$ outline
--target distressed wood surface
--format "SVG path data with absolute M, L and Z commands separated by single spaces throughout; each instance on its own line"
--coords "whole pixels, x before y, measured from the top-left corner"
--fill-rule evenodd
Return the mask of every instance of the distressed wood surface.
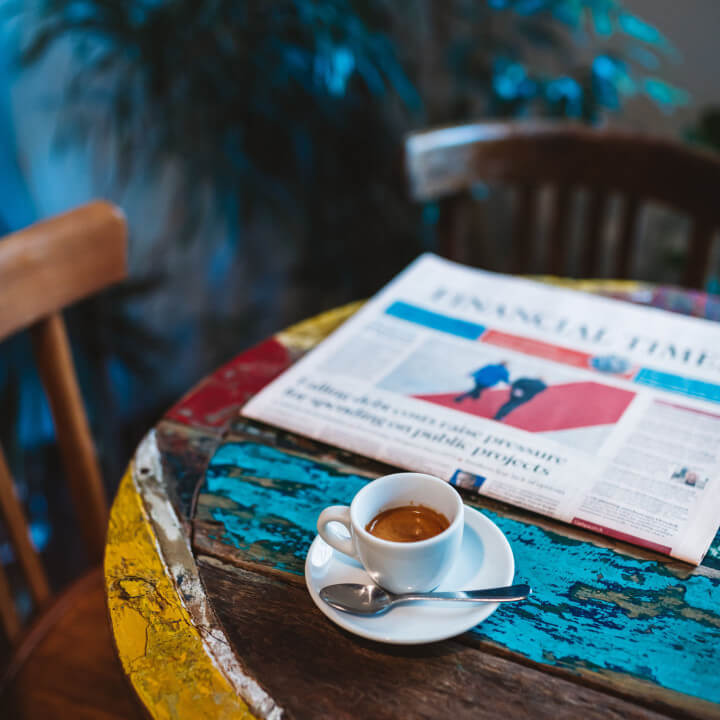
M 304 588 L 281 579 L 243 570 L 200 556 L 201 577 L 234 644 L 253 673 L 266 679 L 270 693 L 282 699 L 287 718 L 431 718 L 528 717 L 558 720 L 608 718 L 645 719 L 665 717 L 634 704 L 484 652 L 458 640 L 413 647 L 389 646 L 357 638 L 329 623 L 317 610 Z
M 658 712 L 681 717 L 720 717 L 720 683 L 717 670 L 720 641 L 720 541 L 717 537 L 702 566 L 698 569 L 492 501 L 468 499 L 500 525 L 512 544 L 517 563 L 516 578 L 531 581 L 539 591 L 528 604 L 500 610 L 479 627 L 457 639 L 433 646 L 419 654 L 375 646 L 338 630 L 315 609 L 303 588 L 302 566 L 319 510 L 331 502 L 347 502 L 368 479 L 388 471 L 388 466 L 236 417 L 246 400 L 343 321 L 360 305 L 354 304 L 300 324 L 241 355 L 211 375 L 173 407 L 142 444 L 113 506 L 105 572 L 113 628 L 124 669 L 152 717 L 349 717 L 369 714 L 359 710 L 373 678 L 374 664 L 391 658 L 414 679 L 402 697 L 425 699 L 415 715 L 446 715 L 450 696 L 472 716 L 593 716 L 644 717 Z M 720 320 L 720 302 L 700 293 L 617 283 L 584 283 L 576 288 Z M 392 698 L 378 717 L 403 715 Z M 336 648 L 358 660 L 345 666 L 345 656 L 331 657 Z M 442 663 L 460 662 L 457 672 Z M 477 686 L 485 690 L 478 705 Z
M 168 572 L 163 559 L 158 553 L 158 541 L 133 481 L 131 468 L 121 483 L 112 511 L 105 562 L 105 583 L 113 633 L 123 668 L 139 697 L 154 718 L 254 718 L 246 702 L 238 694 L 224 674 L 219 671 Z
M 478 638 L 511 653 L 520 659 L 559 670 L 571 677 L 587 678 L 613 692 L 634 696 L 654 707 L 683 709 L 701 716 L 720 715 L 720 685 L 717 670 L 720 654 L 720 574 L 709 568 L 697 569 L 621 543 L 609 546 L 603 537 L 544 519 L 491 501 L 466 495 L 466 503 L 483 511 L 504 531 L 515 553 L 517 582 L 527 582 L 535 589 L 532 597 L 521 605 L 503 607 L 472 631 Z M 248 569 L 266 568 L 274 573 L 293 574 L 302 583 L 306 551 L 314 537 L 317 518 L 324 506 L 347 503 L 369 479 L 392 468 L 354 468 L 351 455 L 341 459 L 327 457 L 332 451 L 305 441 L 303 449 L 293 448 L 287 435 L 277 448 L 266 433 L 259 443 L 252 423 L 240 420 L 211 460 L 197 503 L 194 540 L 196 550 Z

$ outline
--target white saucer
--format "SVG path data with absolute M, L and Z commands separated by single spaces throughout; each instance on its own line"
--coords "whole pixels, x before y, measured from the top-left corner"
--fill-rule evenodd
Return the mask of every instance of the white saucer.
M 319 592 L 324 586 L 344 582 L 371 584 L 369 576 L 357 561 L 335 550 L 317 535 L 309 549 L 305 565 L 305 579 L 310 594 L 317 607 L 331 620 L 346 630 L 368 639 L 394 644 L 417 644 L 438 641 L 463 633 L 488 617 L 498 607 L 497 603 L 470 604 L 419 602 L 398 605 L 379 616 L 363 616 L 346 613 L 333 609 L 320 599 Z M 437 590 L 442 591 L 489 588 L 512 584 L 514 573 L 514 560 L 511 548 L 503 533 L 493 522 L 476 510 L 465 505 L 465 523 L 460 554 L 449 574 Z

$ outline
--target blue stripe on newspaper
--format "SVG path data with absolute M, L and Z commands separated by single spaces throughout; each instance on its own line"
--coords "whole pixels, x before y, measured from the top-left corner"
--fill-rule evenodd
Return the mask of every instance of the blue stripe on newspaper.
M 472 340 L 477 339 L 485 330 L 485 326 L 440 314 L 400 301 L 396 301 L 386 309 L 385 313 L 394 317 L 446 333 Z
M 646 368 L 642 368 L 634 378 L 635 382 L 641 384 L 686 395 L 716 402 L 720 402 L 720 385 Z

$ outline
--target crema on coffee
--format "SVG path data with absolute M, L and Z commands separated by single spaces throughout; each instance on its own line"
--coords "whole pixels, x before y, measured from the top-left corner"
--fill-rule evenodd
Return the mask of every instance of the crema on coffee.
M 396 542 L 414 542 L 428 539 L 442 532 L 449 527 L 450 523 L 444 515 L 432 509 L 422 505 L 406 505 L 385 510 L 376 515 L 364 528 L 375 537 Z

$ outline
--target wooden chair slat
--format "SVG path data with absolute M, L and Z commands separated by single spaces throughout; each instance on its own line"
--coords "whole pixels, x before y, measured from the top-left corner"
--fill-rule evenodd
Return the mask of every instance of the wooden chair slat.
M 537 195 L 534 185 L 525 183 L 518 185 L 516 189 L 516 202 L 514 212 L 512 255 L 511 272 L 520 273 L 527 263 L 527 259 L 532 250 L 532 234 L 535 222 Z
M 0 625 L 6 637 L 11 644 L 15 644 L 20 634 L 21 628 L 19 615 L 15 606 L 9 584 L 2 564 L 0 562 Z
M 699 219 L 694 222 L 689 236 L 687 257 L 683 281 L 685 285 L 692 287 L 702 287 L 709 261 L 715 229 L 712 224 L 704 219 Z
M 4 454 L 0 447 L 0 513 L 7 528 L 13 549 L 16 554 L 28 584 L 34 602 L 38 605 L 44 604 L 50 596 L 50 589 L 45 572 L 39 557 L 30 539 L 29 530 L 25 514 L 16 493 L 11 475 Z
M 625 279 L 630 277 L 631 272 L 634 246 L 638 228 L 640 205 L 639 197 L 634 196 L 626 198 L 625 205 L 622 211 L 622 219 L 616 252 L 615 276 L 620 279 Z
M 518 261 L 534 255 L 521 243 L 526 231 L 525 219 L 516 220 L 513 232 L 520 245 L 514 249 L 513 268 L 515 272 L 561 272 L 565 265 L 571 217 L 565 202 L 575 188 L 586 187 L 602 193 L 590 215 L 601 218 L 601 208 L 607 209 L 607 194 L 617 192 L 632 199 L 623 223 L 619 252 L 615 262 L 618 277 L 628 277 L 631 269 L 632 242 L 637 226 L 639 208 L 650 202 L 663 204 L 696 220 L 701 217 L 709 229 L 717 229 L 720 224 L 720 206 L 716 200 L 716 188 L 720 186 L 720 155 L 669 140 L 615 130 L 597 130 L 573 123 L 553 121 L 495 122 L 440 128 L 409 134 L 405 144 L 405 166 L 412 198 L 424 202 L 452 197 L 479 182 L 517 185 L 521 187 L 547 185 L 569 189 L 560 191 L 550 237 L 552 245 L 547 269 Z M 601 222 L 596 220 L 584 239 L 596 247 L 582 249 L 580 264 L 584 274 L 589 274 L 596 269 Z M 693 241 L 686 278 L 703 278 L 706 267 L 695 269 L 693 265 L 707 259 L 707 244 L 699 233 L 697 244 Z M 455 249 L 460 243 L 457 236 L 443 248 Z M 445 226 L 458 230 L 448 218 Z
M 32 326 L 33 348 L 40 376 L 47 393 L 54 421 L 56 433 L 76 513 L 91 559 L 98 562 L 102 559 L 108 515 L 107 501 L 99 467 L 76 378 L 70 347 L 63 320 L 59 313 L 54 313 Z
M 36 364 L 49 400 L 68 483 L 90 559 L 94 562 L 102 560 L 108 513 L 105 493 L 74 369 L 69 342 L 60 309 L 126 277 L 126 224 L 121 211 L 108 202 L 93 203 L 32 226 L 0 240 L 0 341 L 18 330 L 30 327 Z M 4 521 L 34 602 L 34 611 L 45 605 L 50 596 L 50 588 L 40 559 L 31 542 L 26 517 L 16 495 L 9 469 L 0 448 L 0 519 Z M 4 573 L 0 578 L 0 620 L 9 636 L 14 636 L 21 624 L 12 602 L 12 593 Z
M 455 195 L 450 197 L 442 198 L 439 202 L 438 235 L 441 239 L 441 244 L 439 248 L 440 254 L 444 257 L 450 258 L 457 257 L 460 250 L 459 242 L 462 230 L 462 218 L 463 206 L 466 200 L 462 195 Z
M 102 289 L 126 277 L 126 234 L 124 217 L 116 207 L 104 202 L 94 202 L 81 208 L 39 223 L 1 239 L 0 248 L 0 340 L 52 313 Z
M 599 273 L 599 265 L 602 247 L 604 224 L 609 196 L 605 190 L 590 191 L 586 213 L 586 222 L 587 234 L 582 249 L 580 265 L 581 277 L 597 277 Z
M 572 197 L 571 188 L 566 185 L 561 185 L 555 189 L 553 200 L 552 213 L 548 238 L 549 242 L 549 260 L 550 272 L 556 275 L 563 275 L 565 271 L 565 263 L 572 216 Z

